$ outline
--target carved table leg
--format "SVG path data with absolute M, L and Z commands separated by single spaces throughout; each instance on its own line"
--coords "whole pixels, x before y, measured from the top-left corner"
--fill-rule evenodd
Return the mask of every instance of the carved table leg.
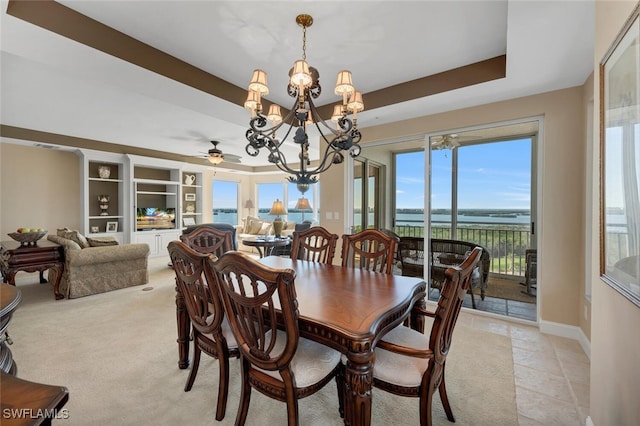
M 184 297 L 178 287 L 176 285 L 176 304 L 177 326 L 178 339 L 177 339 L 179 354 L 179 358 L 178 365 L 180 369 L 186 369 L 189 365 L 189 340 L 190 322 L 184 301 Z
M 425 322 L 424 316 L 418 315 L 414 309 L 410 315 L 411 320 L 410 321 L 410 327 L 415 330 L 420 332 L 424 334 Z M 415 308 L 426 309 L 426 301 L 424 298 L 419 300 L 419 301 L 415 303 L 414 308 Z
M 48 282 L 47 279 L 44 278 L 44 270 L 40 270 L 42 271 L 39 271 L 39 280 L 41 284 L 44 284 Z
M 345 370 L 345 388 L 344 421 L 345 425 L 356 426 L 369 426 L 371 423 L 373 372 L 373 359 L 374 353 L 371 351 L 363 353 L 348 353 L 349 358 Z
M 56 272 L 56 277 L 54 285 L 54 295 L 56 300 L 59 300 L 64 299 L 64 295 L 60 293 L 59 288 L 61 280 L 63 273 L 64 265 L 62 264 L 58 264 L 52 267 Z

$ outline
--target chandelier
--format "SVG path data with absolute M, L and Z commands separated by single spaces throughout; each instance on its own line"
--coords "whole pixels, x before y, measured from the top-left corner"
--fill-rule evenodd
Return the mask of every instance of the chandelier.
M 251 111 L 250 127 L 246 132 L 247 143 L 245 150 L 251 156 L 257 156 L 262 148 L 268 151 L 268 161 L 290 175 L 287 179 L 296 184 L 298 189 L 303 194 L 314 183 L 318 181 L 318 175 L 326 170 L 333 164 L 341 164 L 344 160 L 343 150 L 347 152 L 353 157 L 357 157 L 361 150 L 359 143 L 362 135 L 357 128 L 357 113 L 364 110 L 362 94 L 354 89 L 350 70 L 339 71 L 334 93 L 342 98 L 341 104 L 334 106 L 331 121 L 335 123 L 332 127 L 319 115 L 313 100 L 321 95 L 318 70 L 309 66 L 306 60 L 306 31 L 313 23 L 313 19 L 310 15 L 302 14 L 297 16 L 296 23 L 303 29 L 302 52 L 302 59 L 296 61 L 289 72 L 290 80 L 286 91 L 295 100 L 288 114 L 283 118 L 279 106 L 273 103 L 265 117 L 261 102 L 262 96 L 269 94 L 266 72 L 259 69 L 254 70 L 248 89 L 248 96 L 244 106 Z M 317 166 L 312 168 L 309 156 L 309 141 L 307 127 L 315 126 L 325 143 L 323 152 Z M 280 149 L 293 131 L 293 142 L 299 146 L 300 152 L 294 163 L 290 164 Z M 347 116 L 353 113 L 353 120 Z

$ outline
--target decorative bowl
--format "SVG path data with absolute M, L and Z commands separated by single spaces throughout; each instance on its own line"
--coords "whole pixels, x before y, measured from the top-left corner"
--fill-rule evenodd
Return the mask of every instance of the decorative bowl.
M 21 243 L 21 245 L 36 245 L 36 242 L 46 235 L 48 231 L 44 231 L 40 232 L 33 232 L 23 233 L 13 232 L 7 234 L 13 239 Z

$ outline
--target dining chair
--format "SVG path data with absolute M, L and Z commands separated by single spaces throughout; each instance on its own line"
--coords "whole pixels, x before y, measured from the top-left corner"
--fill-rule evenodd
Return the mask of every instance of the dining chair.
M 366 229 L 357 233 L 342 235 L 343 244 L 342 247 L 342 266 L 352 267 L 390 274 L 392 273 L 398 239 L 381 231 L 373 229 Z
M 192 325 L 192 338 L 194 342 L 194 354 L 191 370 L 184 389 L 186 393 L 191 390 L 197 374 L 200 360 L 201 352 L 218 359 L 220 372 L 219 377 L 216 419 L 222 420 L 225 414 L 229 383 L 229 357 L 239 357 L 236 340 L 225 317 L 219 294 L 215 288 L 215 278 L 208 267 L 209 255 L 196 252 L 180 241 L 173 241 L 168 244 L 168 249 L 176 277 L 176 284 L 183 296 L 187 312 Z
M 448 400 L 445 382 L 445 363 L 449 350 L 455 325 L 466 294 L 469 288 L 472 273 L 480 258 L 482 251 L 481 247 L 475 247 L 459 266 L 452 266 L 445 271 L 445 279 L 435 312 L 428 311 L 423 308 L 414 307 L 418 314 L 432 318 L 431 330 L 428 336 L 408 327 L 402 326 L 397 327 L 385 335 L 383 340 L 379 342 L 375 350 L 375 364 L 373 372 L 374 386 L 399 396 L 419 397 L 420 425 L 432 426 L 432 395 L 438 389 L 445 412 L 449 421 L 456 422 Z
M 330 232 L 326 229 L 319 226 L 300 231 L 295 231 L 293 235 L 291 254 L 291 258 L 316 262 L 327 264 L 332 264 L 338 239 L 338 235 Z
M 235 250 L 233 233 L 235 230 L 231 231 L 216 229 L 207 225 L 202 225 L 187 233 L 180 234 L 180 240 L 186 244 L 192 249 L 200 253 L 208 254 L 212 254 L 219 258 L 225 252 L 231 250 Z
M 318 391 L 336 376 L 341 369 L 340 352 L 323 345 L 299 336 L 297 301 L 295 287 L 295 272 L 291 269 L 275 269 L 264 265 L 241 252 L 232 251 L 225 254 L 217 261 L 210 259 L 209 264 L 214 271 L 218 287 L 230 325 L 240 349 L 242 366 L 242 379 L 240 403 L 235 425 L 244 425 L 247 417 L 252 388 L 272 398 L 286 403 L 288 425 L 298 425 L 298 399 L 306 397 Z M 342 388 L 338 387 L 339 401 L 343 401 Z
M 424 237 L 401 237 L 398 248 L 398 255 L 401 265 L 402 275 L 423 278 L 424 276 Z

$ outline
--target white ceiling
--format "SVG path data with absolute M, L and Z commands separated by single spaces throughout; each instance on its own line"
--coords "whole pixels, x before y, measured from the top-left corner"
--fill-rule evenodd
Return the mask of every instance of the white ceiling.
M 314 25 L 307 30 L 307 60 L 319 70 L 324 90 L 318 104 L 336 103 L 333 87 L 338 70 L 351 69 L 356 87 L 363 92 L 366 107 L 368 92 L 505 54 L 508 60 L 505 78 L 358 113 L 358 122 L 366 142 L 366 127 L 379 124 L 580 85 L 593 70 L 594 1 L 334 1 L 79 1 L 63 0 L 58 2 L 244 89 L 255 67 L 267 70 L 271 92 L 267 98 L 288 108 L 293 104 L 286 94 L 287 73 L 293 62 L 301 56 L 302 31 L 295 23 L 295 15 L 309 12 L 314 18 Z M 5 125 L 193 156 L 209 149 L 208 139 L 219 139 L 221 151 L 241 155 L 245 165 L 265 164 L 266 154 L 251 160 L 244 152 L 248 113 L 242 107 L 147 70 L 7 14 L 7 0 L 1 0 L 1 122 Z

